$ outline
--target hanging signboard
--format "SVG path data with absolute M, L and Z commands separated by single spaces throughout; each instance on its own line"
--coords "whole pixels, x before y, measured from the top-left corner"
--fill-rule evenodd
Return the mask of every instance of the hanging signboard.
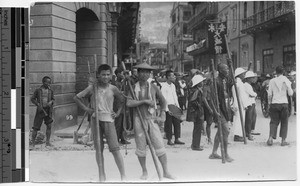
M 225 22 L 221 22 L 213 23 L 209 22 L 208 25 L 208 37 L 211 49 L 212 49 L 215 54 L 223 54 L 227 53 L 225 37 L 225 34 L 227 34 L 227 23 Z

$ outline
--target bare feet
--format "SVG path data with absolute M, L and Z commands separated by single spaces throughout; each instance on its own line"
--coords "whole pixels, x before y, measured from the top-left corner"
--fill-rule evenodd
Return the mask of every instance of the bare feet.
M 221 159 L 223 158 L 219 155 L 215 153 L 212 153 L 209 157 L 209 159 Z
M 225 158 L 226 162 L 230 162 L 229 163 L 235 160 L 233 159 L 229 156 L 227 155 Z
M 169 173 L 164 173 L 163 177 L 174 180 L 177 179 Z
M 270 137 L 267 142 L 268 147 L 269 146 L 272 146 L 273 144 L 273 139 L 274 138 Z
M 139 178 L 143 180 L 147 180 L 148 176 L 148 173 L 147 172 L 143 172 L 142 176 Z

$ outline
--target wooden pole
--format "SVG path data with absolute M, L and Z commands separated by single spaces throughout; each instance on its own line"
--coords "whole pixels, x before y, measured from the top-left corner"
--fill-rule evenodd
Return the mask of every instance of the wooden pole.
M 102 182 L 106 180 L 104 168 L 103 155 L 102 149 L 101 148 L 103 145 L 103 141 L 100 135 L 100 130 L 98 114 L 98 90 L 97 71 L 97 56 L 96 54 L 94 55 L 95 69 L 94 73 L 95 72 L 94 76 L 95 80 L 94 87 L 94 100 L 93 100 L 95 104 L 94 103 L 95 115 L 95 121 L 92 123 L 96 126 L 93 128 L 97 130 L 92 134 L 96 136 L 93 138 L 97 140 L 94 140 L 94 144 L 96 151 L 96 161 L 98 157 L 97 165 L 98 163 L 99 177 L 100 182 Z
M 242 109 L 240 101 L 238 92 L 237 87 L 234 76 L 234 72 L 232 64 L 232 60 L 229 47 L 228 44 L 227 36 L 225 34 L 225 39 L 227 52 L 229 60 L 228 61 L 229 69 L 230 69 L 233 80 L 233 82 L 236 94 L 238 105 L 239 110 L 240 114 L 240 118 L 242 129 L 243 136 L 244 140 L 244 144 L 247 144 L 247 140 L 245 134 L 245 130 L 243 116 Z M 248 67 L 249 69 L 249 66 Z
M 222 127 L 219 116 L 217 121 L 218 125 L 219 134 L 221 150 L 222 163 L 223 163 L 227 162 L 225 160 L 225 152 L 224 148 L 223 131 Z M 213 80 L 214 87 L 216 95 L 216 108 L 218 113 L 221 114 L 219 106 L 218 92 L 217 85 L 215 77 L 215 72 L 214 61 L 215 60 L 211 59 L 212 63 Z
M 160 181 L 161 181 L 163 177 L 159 167 L 158 160 L 158 159 L 155 153 L 154 148 L 151 142 L 148 132 L 146 131 L 145 124 L 146 126 L 145 122 L 144 118 L 143 118 L 140 110 L 139 107 L 136 107 L 137 112 L 139 117 L 142 124 L 142 126 L 146 139 L 148 145 L 153 159 L 158 176 Z M 137 100 L 137 98 L 133 90 L 130 80 L 126 80 L 128 81 L 129 89 L 130 87 L 130 92 L 135 100 Z M 123 65 L 124 70 L 126 70 L 126 68 L 124 64 L 124 62 L 122 62 L 122 67 Z

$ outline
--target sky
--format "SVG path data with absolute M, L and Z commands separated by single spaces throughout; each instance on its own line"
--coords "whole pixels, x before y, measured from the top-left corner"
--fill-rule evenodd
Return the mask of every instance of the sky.
M 171 21 L 170 20 L 170 13 L 172 9 L 173 5 L 173 2 L 142 2 L 140 3 L 141 15 L 141 35 L 147 38 L 150 42 L 151 43 L 161 43 L 166 44 L 167 42 L 168 29 L 169 29 Z

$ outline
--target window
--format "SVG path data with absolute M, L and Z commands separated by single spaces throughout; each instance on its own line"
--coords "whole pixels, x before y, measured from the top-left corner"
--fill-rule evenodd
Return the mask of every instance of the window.
M 273 65 L 272 67 L 273 61 L 273 49 L 265 49 L 267 50 L 263 50 L 263 73 L 272 73 L 274 70 Z
M 187 24 L 185 24 L 187 23 L 183 24 L 183 34 L 187 34 L 188 33 Z
M 285 67 L 286 71 L 296 70 L 294 69 L 296 66 L 296 59 L 295 48 L 295 44 L 291 45 L 283 46 L 283 66 Z
M 247 18 L 247 2 L 244 2 L 244 19 Z
M 189 20 L 191 16 L 191 12 L 189 11 L 185 11 L 183 12 L 184 16 L 183 14 L 183 20 L 185 21 Z
M 235 5 L 232 9 L 232 13 L 233 25 L 232 29 L 235 30 L 236 30 L 237 26 L 237 6 Z
M 172 23 L 175 23 L 176 21 L 176 15 L 175 13 L 172 17 Z

